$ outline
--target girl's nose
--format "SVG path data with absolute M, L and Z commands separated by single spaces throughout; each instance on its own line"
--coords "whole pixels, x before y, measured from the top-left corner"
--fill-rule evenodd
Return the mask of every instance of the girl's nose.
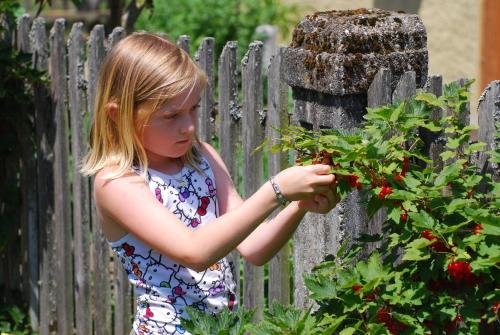
M 181 134 L 186 134 L 190 135 L 194 133 L 196 128 L 195 124 L 196 120 L 192 117 L 189 115 L 187 116 L 186 116 L 182 125 L 181 126 L 180 130 Z

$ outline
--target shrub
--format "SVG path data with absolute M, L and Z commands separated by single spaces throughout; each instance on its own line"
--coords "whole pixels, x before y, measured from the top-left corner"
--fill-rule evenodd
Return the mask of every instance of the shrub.
M 474 158 L 484 147 L 484 143 L 474 143 L 470 141 L 471 132 L 477 127 L 462 124 L 460 115 L 466 111 L 470 82 L 463 87 L 452 84 L 446 86 L 442 98 L 422 91 L 413 98 L 398 104 L 368 109 L 362 129 L 347 131 L 334 130 L 308 131 L 299 127 L 291 127 L 281 130 L 281 137 L 274 150 L 294 150 L 297 154 L 297 164 L 307 165 L 321 162 L 330 164 L 339 181 L 338 192 L 343 198 L 351 192 L 359 192 L 370 217 L 384 206 L 388 211 L 382 234 L 361 236 L 354 242 L 344 244 L 333 258 L 318 264 L 312 273 L 304 274 L 306 285 L 319 308 L 311 314 L 291 307 L 272 310 L 259 325 L 248 325 L 247 329 L 253 334 L 331 334 L 335 331 L 346 334 L 478 334 L 480 329 L 491 335 L 493 324 L 499 322 L 498 313 L 500 302 L 500 183 L 493 180 L 491 174 L 484 174 L 473 164 Z M 419 129 L 447 133 L 445 151 L 440 155 L 446 165 L 441 169 L 425 155 Z M 366 261 L 360 259 L 360 252 L 366 244 L 375 241 L 381 243 Z M 431 116 L 436 107 L 448 110 L 448 117 L 432 121 Z M 491 162 L 500 162 L 500 150 L 489 152 Z

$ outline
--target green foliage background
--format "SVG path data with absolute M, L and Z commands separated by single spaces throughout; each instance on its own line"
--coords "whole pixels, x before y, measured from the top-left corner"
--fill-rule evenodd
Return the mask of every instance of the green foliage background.
M 239 60 L 241 60 L 249 44 L 260 37 L 255 32 L 256 27 L 263 24 L 271 24 L 277 26 L 283 36 L 287 35 L 297 22 L 298 18 L 298 7 L 294 5 L 286 5 L 277 0 L 174 0 L 164 1 L 154 0 L 154 9 L 142 13 L 135 25 L 136 30 L 143 30 L 166 33 L 169 37 L 175 40 L 182 35 L 190 36 L 191 55 L 195 52 L 204 37 L 214 37 L 216 57 L 220 54 L 226 42 L 233 40 L 238 41 L 239 47 Z

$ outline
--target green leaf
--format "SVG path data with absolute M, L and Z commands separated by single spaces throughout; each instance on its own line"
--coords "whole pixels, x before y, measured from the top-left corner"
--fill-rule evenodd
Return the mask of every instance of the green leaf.
M 456 152 L 454 151 L 445 151 L 441 153 L 440 156 L 441 157 L 443 161 L 445 161 L 449 159 L 454 158 L 456 156 Z
M 413 326 L 414 325 L 418 322 L 415 318 L 409 315 L 405 314 L 398 313 L 396 312 L 391 312 L 392 316 L 403 323 L 407 325 Z
M 499 216 L 489 212 L 485 209 L 464 208 L 464 213 L 470 218 L 474 220 L 474 221 L 483 225 L 482 233 L 490 235 L 499 235 L 500 225 L 500 218 Z
M 221 335 L 244 335 L 245 331 L 245 325 L 249 324 L 252 319 L 255 310 L 249 310 L 241 308 L 234 312 L 224 309 L 217 314 L 217 318 L 214 318 L 211 313 L 207 313 L 190 306 L 184 307 L 190 319 L 181 319 L 182 326 L 188 331 L 194 335 L 214 334 Z
M 391 114 L 390 117 L 389 121 L 392 122 L 394 122 L 398 120 L 401 113 L 404 109 L 404 104 L 401 104 L 395 108 Z
M 393 233 L 389 235 L 390 241 L 390 243 L 388 247 L 391 249 L 396 246 L 400 243 L 400 235 L 401 234 Z
M 15 324 L 21 324 L 25 316 L 23 312 L 16 306 L 13 307 L 8 310 L 8 312 L 9 314 L 13 320 Z
M 448 138 L 447 140 L 446 147 L 450 148 L 451 149 L 457 149 L 459 146 L 461 142 L 460 138 Z
M 367 207 L 367 214 L 369 219 L 371 219 L 376 212 L 382 207 L 383 203 L 378 197 L 374 196 L 372 196 L 369 201 Z
M 446 226 L 446 227 L 442 229 L 438 229 L 438 233 L 442 235 L 445 234 L 451 233 L 455 231 L 456 231 L 462 227 L 467 225 L 468 223 L 469 222 L 464 222 L 456 225 Z
M 359 272 L 365 282 L 375 281 L 383 279 L 387 275 L 387 271 L 383 269 L 379 253 L 374 251 L 366 263 L 361 261 L 356 266 L 356 268 Z
M 498 220 L 496 225 L 487 223 L 482 223 L 482 227 L 481 233 L 487 235 L 500 236 L 500 221 L 499 223 Z M 498 217 L 495 219 L 500 220 Z
M 435 224 L 435 221 L 426 211 L 422 210 L 421 211 L 417 213 L 411 212 L 410 211 L 409 216 L 413 221 L 413 225 L 417 227 L 425 228 L 430 229 L 434 228 Z
M 424 238 L 418 238 L 409 243 L 406 248 L 408 249 L 410 248 L 421 249 L 426 247 L 432 244 L 434 242 Z
M 466 149 L 465 147 L 464 153 L 468 155 L 469 154 L 474 153 L 472 152 L 482 151 L 486 145 L 486 143 L 485 143 L 479 142 L 481 143 L 476 143 L 470 144 Z
M 332 299 L 337 297 L 337 293 L 336 284 L 332 279 L 326 276 L 322 275 L 317 275 L 303 274 L 305 286 L 309 289 L 311 298 L 318 300 L 323 300 Z
M 388 148 L 388 143 L 386 142 L 380 142 L 380 141 L 376 143 L 370 143 L 366 148 L 366 155 L 367 159 L 375 159 L 383 156 L 387 154 Z
M 446 185 L 451 181 L 458 177 L 461 166 L 464 163 L 460 163 L 460 167 L 457 163 L 458 161 L 444 167 L 435 180 L 435 186 L 440 187 Z
M 261 150 L 269 144 L 271 140 L 272 139 L 268 137 L 264 139 L 264 141 L 253 150 L 252 149 L 251 155 L 254 155 L 257 151 Z M 278 148 L 280 147 L 278 144 Z M 274 149 L 274 146 L 273 147 Z
M 445 102 L 443 97 L 436 97 L 433 93 L 423 92 L 419 94 L 415 97 L 416 102 L 417 101 L 423 101 L 429 104 L 430 105 L 444 109 L 447 107 L 446 102 Z
M 422 125 L 422 127 L 427 129 L 432 132 L 436 132 L 444 130 L 443 129 L 442 127 L 437 125 L 433 123 L 426 123 Z
M 500 263 L 500 255 L 499 257 L 495 257 L 479 258 L 475 260 L 470 263 L 471 266 L 473 271 L 486 269 L 494 266 L 499 263 Z
M 420 261 L 425 260 L 430 258 L 430 255 L 428 251 L 424 252 L 423 253 L 420 249 L 424 248 L 432 244 L 434 242 L 428 240 L 424 238 L 420 238 L 415 240 L 414 240 L 407 245 L 405 249 L 405 254 L 403 258 L 403 260 L 414 261 Z
M 344 329 L 338 334 L 341 335 L 351 335 L 355 333 L 356 329 L 352 327 L 349 327 Z
M 418 179 L 414 178 L 411 174 L 408 174 L 404 179 L 404 183 L 406 187 L 412 190 L 415 189 L 421 185 L 421 183 Z
M 400 220 L 400 216 L 402 212 L 401 208 L 397 207 L 392 207 L 394 208 L 391 208 L 388 214 L 388 218 L 389 218 L 395 222 L 398 223 Z
M 494 244 L 490 246 L 489 246 L 485 244 L 481 244 L 481 245 L 479 248 L 478 253 L 482 256 L 500 257 L 500 247 L 498 244 Z
M 462 208 L 465 206 L 467 206 L 473 201 L 469 199 L 463 199 L 457 198 L 459 199 L 454 199 L 445 207 L 446 209 L 448 214 L 449 214 L 456 211 L 457 209 Z
M 325 327 L 322 334 L 325 335 L 329 335 L 333 334 L 346 318 L 348 316 L 346 315 L 336 316 L 331 316 L 327 314 L 318 324 L 319 327 Z

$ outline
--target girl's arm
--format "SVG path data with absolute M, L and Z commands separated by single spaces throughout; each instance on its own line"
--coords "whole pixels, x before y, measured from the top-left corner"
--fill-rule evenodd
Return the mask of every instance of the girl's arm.
M 229 212 L 225 213 L 208 224 L 193 231 L 188 228 L 170 211 L 157 201 L 142 177 L 132 173 L 113 180 L 103 178 L 112 168 L 100 170 L 94 181 L 94 193 L 97 207 L 104 233 L 114 230 L 118 227 L 132 234 L 154 249 L 188 267 L 198 271 L 204 270 L 225 256 L 239 245 L 278 205 L 273 189 L 269 182 L 265 183 L 248 199 Z M 329 175 L 330 168 L 326 165 L 316 165 L 308 167 L 291 168 L 281 172 L 276 178 L 286 196 L 292 200 L 305 199 L 317 194 L 325 192 L 333 181 L 333 175 Z M 216 179 L 223 169 L 218 163 L 211 167 L 217 172 Z M 221 187 L 220 192 L 232 192 L 229 188 Z
M 260 266 L 268 262 L 287 242 L 292 236 L 307 211 L 310 210 L 320 213 L 326 213 L 332 209 L 338 203 L 339 199 L 332 188 L 327 191 L 325 196 L 317 196 L 307 201 L 294 201 L 278 213 L 275 218 L 266 221 L 260 225 L 245 239 L 237 246 L 237 250 L 246 260 L 255 265 Z M 219 202 L 220 214 L 232 211 L 243 203 L 234 186 L 224 163 L 216 151 L 209 145 L 204 142 L 203 147 L 204 153 L 209 159 L 213 168 L 215 176 Z

